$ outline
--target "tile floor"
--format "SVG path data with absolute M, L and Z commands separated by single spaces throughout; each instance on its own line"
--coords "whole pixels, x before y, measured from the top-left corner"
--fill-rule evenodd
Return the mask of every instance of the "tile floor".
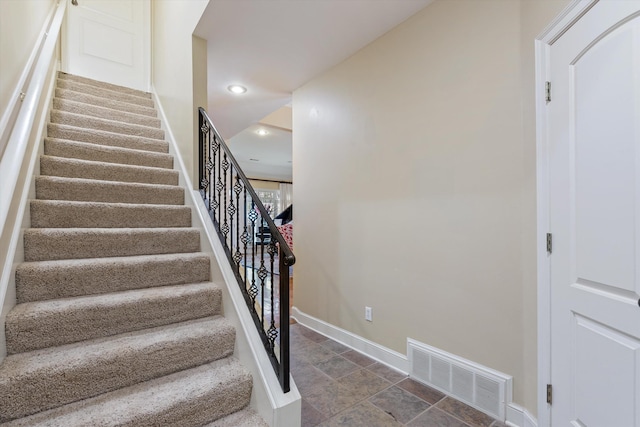
M 291 371 L 302 398 L 302 427 L 334 427 L 338 426 L 363 427 L 504 427 L 504 424 L 436 390 L 423 385 L 369 358 L 299 324 L 291 324 Z

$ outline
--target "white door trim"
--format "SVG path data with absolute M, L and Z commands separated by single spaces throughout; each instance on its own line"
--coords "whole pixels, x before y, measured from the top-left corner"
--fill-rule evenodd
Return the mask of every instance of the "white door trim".
M 551 383 L 551 300 L 550 259 L 547 252 L 547 243 L 546 234 L 550 232 L 549 209 L 549 173 L 548 126 L 546 104 L 545 82 L 549 80 L 550 71 L 549 54 L 551 45 L 600 0 L 573 0 L 550 24 L 535 40 L 536 88 L 536 158 L 537 162 L 536 173 L 537 195 L 537 260 L 538 348 L 538 427 L 550 427 L 550 406 L 546 402 L 546 385 Z

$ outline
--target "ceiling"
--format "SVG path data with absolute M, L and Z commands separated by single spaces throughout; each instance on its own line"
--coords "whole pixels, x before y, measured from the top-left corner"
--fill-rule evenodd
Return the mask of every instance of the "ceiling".
M 424 7 L 433 0 L 210 0 L 194 34 L 207 40 L 208 70 L 208 106 L 209 114 L 221 134 L 235 150 L 247 150 L 245 145 L 264 147 L 267 138 L 261 139 L 248 128 L 261 120 L 266 116 L 291 102 L 291 93 L 319 74 L 344 60 Z M 226 88 L 232 84 L 241 84 L 247 88 L 247 93 L 233 96 Z M 284 130 L 273 133 L 274 149 L 280 153 Z M 275 162 L 279 168 L 283 161 L 291 161 L 290 146 L 290 132 L 288 157 Z M 249 176 L 253 175 L 250 169 L 244 171 Z M 258 157 L 268 158 L 261 151 Z

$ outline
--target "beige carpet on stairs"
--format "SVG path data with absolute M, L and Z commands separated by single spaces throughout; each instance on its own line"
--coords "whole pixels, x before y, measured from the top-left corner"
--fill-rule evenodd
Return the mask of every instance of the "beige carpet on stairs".
M 184 206 L 185 190 L 178 185 L 178 176 L 150 94 L 59 72 L 39 176 L 35 176 L 36 200 L 30 201 L 31 228 L 24 231 L 25 262 L 16 267 L 17 306 L 6 317 L 7 357 L 0 366 L 0 426 L 267 426 L 265 422 L 248 407 L 252 390 L 252 376 L 234 357 L 235 329 L 222 315 L 222 292 L 218 285 L 210 281 L 210 255 L 200 252 L 200 233 L 191 227 L 191 209 Z

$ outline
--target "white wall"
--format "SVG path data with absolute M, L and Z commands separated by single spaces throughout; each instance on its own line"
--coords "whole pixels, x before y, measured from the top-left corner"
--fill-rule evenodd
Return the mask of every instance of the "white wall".
M 191 175 L 191 179 L 195 189 L 197 178 L 197 136 L 195 130 L 197 108 L 196 101 L 202 101 L 202 99 L 194 95 L 194 90 L 204 90 L 206 101 L 206 70 L 202 73 L 202 63 L 206 68 L 206 44 L 199 38 L 194 42 L 192 34 L 209 0 L 153 0 L 152 5 L 152 85 L 157 93 L 168 120 L 169 125 L 175 137 L 182 157 Z M 204 77 L 204 82 L 194 80 L 194 76 L 200 80 Z
M 514 400 L 536 413 L 535 354 L 535 155 L 533 85 L 533 38 L 569 0 L 546 1 L 464 0 L 439 0 L 343 62 L 296 91 L 293 97 L 293 152 L 296 210 L 295 304 L 300 310 L 404 354 L 408 336 L 514 376 Z M 373 306 L 373 323 L 364 321 L 364 306 Z
M 0 117 L 3 117 L 7 109 L 12 95 L 26 66 L 28 59 L 32 52 L 48 15 L 52 10 L 55 0 L 0 0 Z

